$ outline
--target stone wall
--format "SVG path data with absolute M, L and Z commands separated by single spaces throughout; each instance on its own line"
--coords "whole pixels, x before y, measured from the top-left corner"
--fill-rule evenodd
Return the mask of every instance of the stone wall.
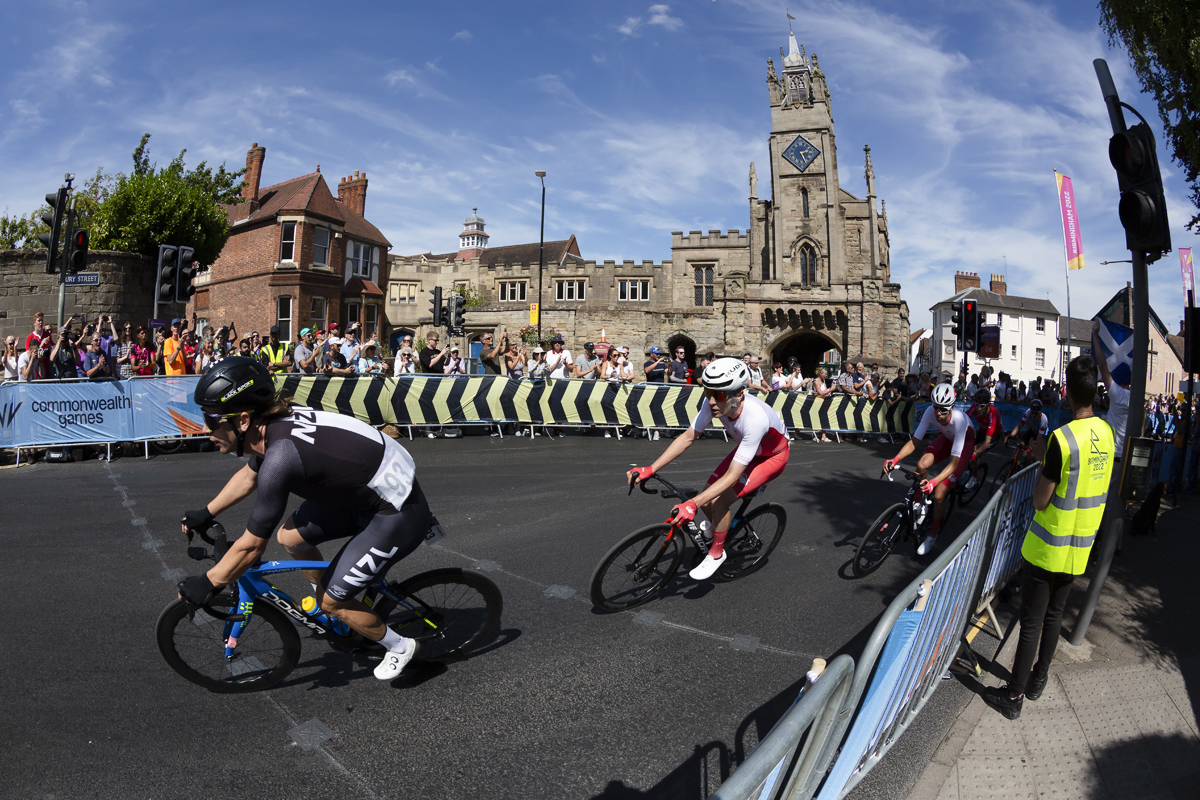
M 92 250 L 89 254 L 87 271 L 100 272 L 99 286 L 65 286 L 65 319 L 76 313 L 93 322 L 100 313 L 112 313 L 115 322 L 132 321 L 135 325 L 146 324 L 153 313 L 154 261 L 146 257 L 122 252 Z M 22 349 L 25 337 L 32 331 L 34 313 L 42 311 L 47 322 L 53 324 L 57 321 L 59 275 L 45 273 L 46 250 L 42 249 L 0 250 L 0 334 L 17 336 Z M 165 316 L 180 307 L 171 305 L 161 312 Z

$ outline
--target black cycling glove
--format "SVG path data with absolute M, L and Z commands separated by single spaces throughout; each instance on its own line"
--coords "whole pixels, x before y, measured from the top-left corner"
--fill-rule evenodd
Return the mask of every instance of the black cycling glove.
M 199 509 L 187 511 L 181 518 L 181 523 L 189 529 L 198 529 L 207 525 L 213 521 L 214 517 L 206 506 Z
M 184 578 L 177 585 L 179 595 L 190 604 L 196 606 L 203 606 L 209 603 L 219 590 L 208 578 L 206 574 Z

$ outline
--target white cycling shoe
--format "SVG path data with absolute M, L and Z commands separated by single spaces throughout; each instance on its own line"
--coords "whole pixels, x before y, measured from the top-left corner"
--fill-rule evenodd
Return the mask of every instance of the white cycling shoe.
M 927 536 L 922 542 L 917 549 L 917 554 L 920 556 L 924 556 L 933 549 L 936 537 L 932 536 Z
M 388 651 L 384 653 L 383 659 L 374 671 L 375 677 L 382 681 L 389 681 L 399 676 L 402 670 L 416 654 L 419 649 L 419 643 L 413 639 L 403 638 L 406 648 L 403 653 Z
M 727 551 L 723 551 L 719 558 L 715 558 L 710 555 L 706 556 L 699 565 L 692 569 L 689 574 L 692 579 L 697 580 L 704 580 L 710 578 L 727 559 Z

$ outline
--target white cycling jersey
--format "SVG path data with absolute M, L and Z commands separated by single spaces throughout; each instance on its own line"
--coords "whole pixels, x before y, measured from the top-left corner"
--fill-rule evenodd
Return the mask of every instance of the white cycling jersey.
M 721 418 L 725 431 L 738 445 L 732 460 L 743 465 L 748 465 L 758 456 L 766 457 L 780 453 L 788 448 L 786 428 L 773 408 L 749 393 L 745 393 L 740 414 L 735 419 Z M 691 426 L 697 433 L 701 433 L 713 422 L 709 403 L 705 399 Z
M 971 424 L 966 414 L 957 408 L 952 409 L 949 420 L 943 424 L 937 418 L 935 412 L 937 408 L 931 405 L 926 409 L 916 430 L 912 437 L 918 440 L 923 438 L 931 425 L 937 428 L 941 435 L 951 440 L 951 456 L 962 457 L 967 430 L 971 429 Z
M 1021 419 L 1021 425 L 1025 426 L 1030 430 L 1036 430 L 1039 435 L 1044 436 L 1048 436 L 1049 426 L 1048 418 L 1045 413 L 1039 412 L 1040 420 L 1035 421 L 1031 419 L 1032 409 L 1025 411 Z

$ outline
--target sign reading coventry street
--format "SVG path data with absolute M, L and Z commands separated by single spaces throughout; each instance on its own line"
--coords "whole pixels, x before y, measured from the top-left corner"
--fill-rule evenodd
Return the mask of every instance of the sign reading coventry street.
M 100 279 L 100 272 L 79 272 L 65 275 L 65 285 L 99 285 Z

